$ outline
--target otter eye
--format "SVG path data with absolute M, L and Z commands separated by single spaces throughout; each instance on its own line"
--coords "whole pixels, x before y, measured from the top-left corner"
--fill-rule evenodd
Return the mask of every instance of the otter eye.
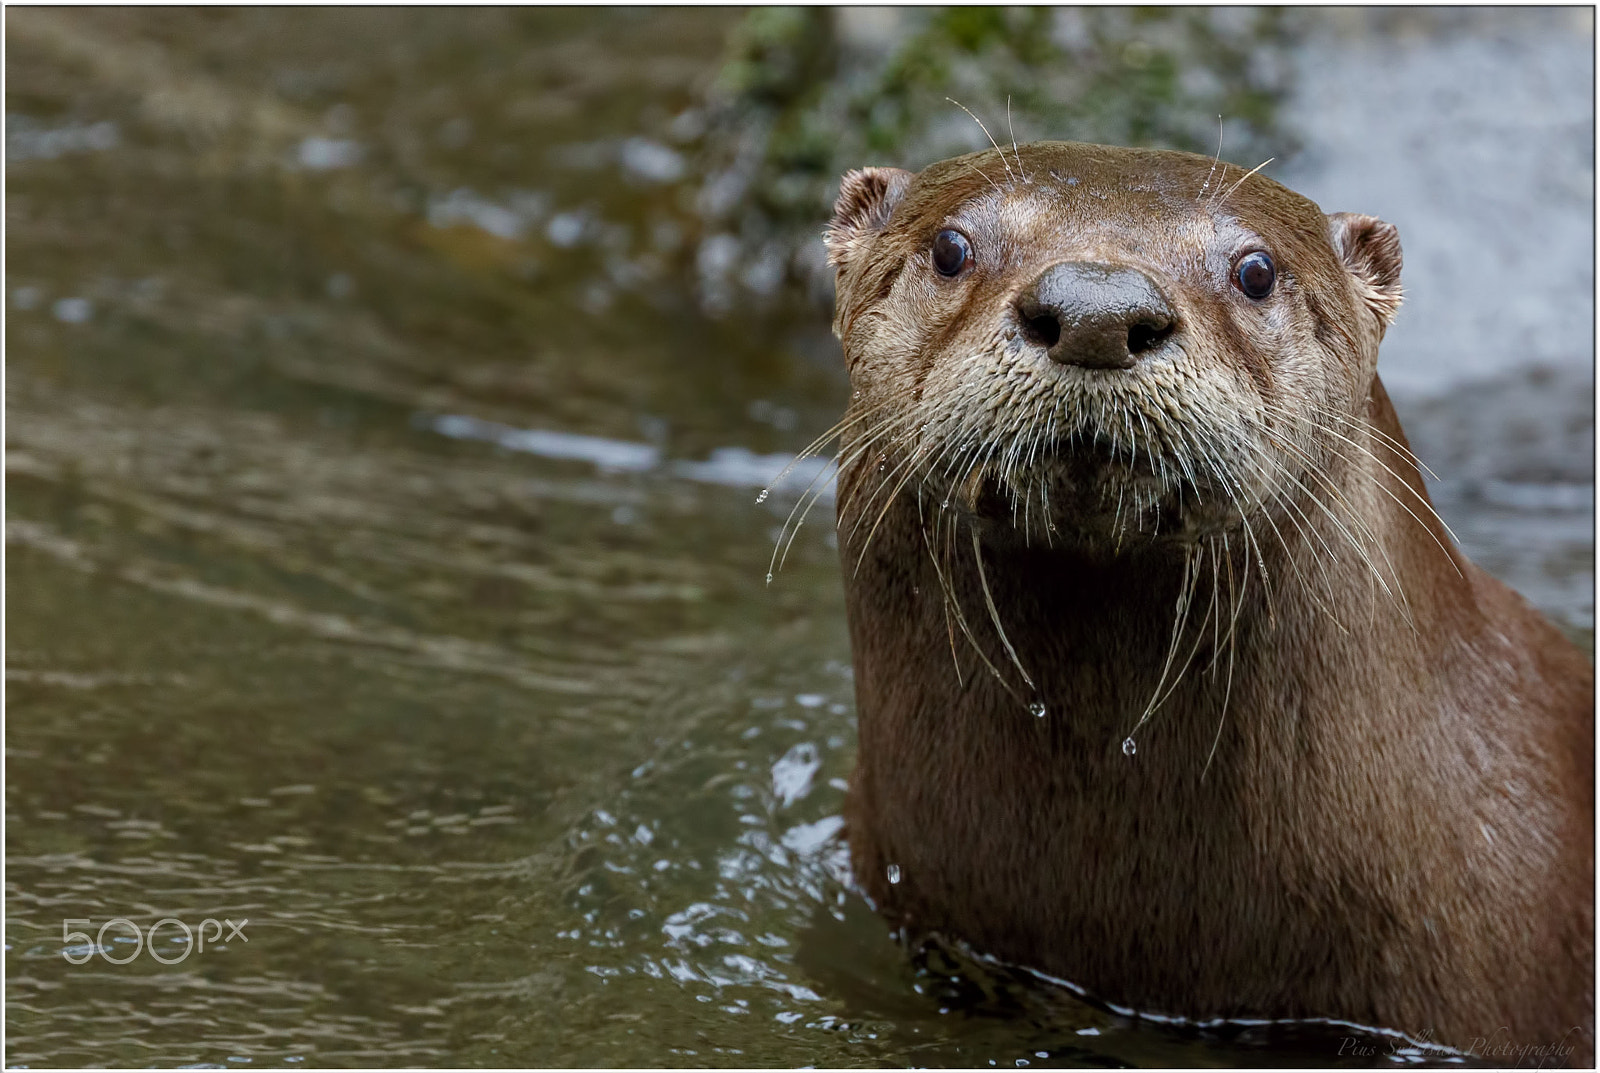
M 1257 251 L 1249 254 L 1238 263 L 1235 277 L 1238 285 L 1245 295 L 1254 299 L 1265 298 L 1272 291 L 1276 277 L 1275 267 L 1270 256 L 1264 252 Z
M 955 230 L 947 229 L 940 232 L 935 238 L 932 249 L 933 264 L 941 274 L 947 277 L 955 276 L 972 261 L 972 252 L 970 244 L 965 236 Z

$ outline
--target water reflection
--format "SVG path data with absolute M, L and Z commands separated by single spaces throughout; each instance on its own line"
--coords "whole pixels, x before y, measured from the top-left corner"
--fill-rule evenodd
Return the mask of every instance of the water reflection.
M 798 458 L 790 453 L 757 454 L 741 446 L 717 447 L 704 461 L 676 460 L 664 468 L 660 449 L 650 444 L 621 441 L 549 430 L 520 429 L 459 415 L 445 415 L 431 418 L 424 416 L 420 423 L 450 438 L 489 442 L 507 450 L 524 452 L 550 459 L 589 461 L 602 471 L 644 473 L 658 471 L 694 481 L 739 488 L 762 488 L 761 503 L 772 492 L 814 491 L 822 498 L 832 498 L 830 459 Z

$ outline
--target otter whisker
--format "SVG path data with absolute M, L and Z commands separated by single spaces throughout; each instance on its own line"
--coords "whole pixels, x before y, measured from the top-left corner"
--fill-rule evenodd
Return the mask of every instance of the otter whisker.
M 1401 586 L 1399 575 L 1382 542 L 1367 526 L 1339 488 L 1322 474 L 1312 458 L 1292 443 L 1285 442 L 1278 445 L 1281 449 L 1301 459 L 1308 466 L 1307 473 L 1320 480 L 1331 494 L 1348 509 L 1350 519 L 1377 548 L 1394 579 L 1392 587 L 1372 559 L 1365 546 L 1340 520 L 1328 506 L 1283 465 L 1278 464 L 1282 473 L 1306 494 L 1307 498 L 1327 515 L 1329 519 L 1357 552 L 1377 583 L 1396 605 L 1406 622 L 1415 630 L 1408 601 Z
M 1156 438 L 1152 433 L 1148 422 L 1142 410 L 1131 407 L 1127 408 L 1138 421 L 1144 433 L 1143 441 L 1152 472 L 1157 474 L 1164 485 L 1166 478 L 1164 462 L 1158 463 L 1154 448 L 1154 442 Z
M 1032 678 L 1023 666 L 999 619 L 998 611 L 988 584 L 982 561 L 981 545 L 976 530 L 971 531 L 973 553 L 981 588 L 990 614 L 991 620 L 1001 641 L 1013 664 L 1029 687 L 1037 688 Z
M 983 655 L 971 631 L 966 624 L 966 616 L 953 585 L 953 565 L 957 552 L 957 538 L 960 521 L 957 516 L 946 513 L 941 515 L 938 525 L 942 525 L 944 535 L 941 542 L 942 556 L 942 576 L 945 584 L 949 585 L 951 593 L 950 606 L 947 610 L 947 619 L 952 608 L 955 620 L 971 648 L 979 654 L 981 663 Z
M 938 543 L 940 527 L 945 516 L 943 512 L 934 519 L 934 535 L 930 541 L 926 521 L 922 513 L 922 501 L 919 495 L 918 502 L 919 532 L 922 538 L 941 590 L 941 601 L 946 622 L 953 665 L 958 685 L 964 685 L 964 679 L 957 651 L 951 607 L 954 596 L 941 568 L 934 545 Z
M 1276 620 L 1274 597 L 1259 539 L 1250 521 L 1250 514 L 1245 511 L 1240 499 L 1241 487 L 1236 490 L 1237 481 L 1228 477 L 1218 468 L 1219 480 L 1237 512 L 1244 539 L 1245 560 L 1243 565 L 1245 574 L 1245 584 L 1248 584 L 1250 553 L 1253 546 L 1258 570 L 1261 577 L 1268 616 L 1269 625 L 1275 626 Z M 1268 513 L 1263 509 L 1257 516 L 1266 521 L 1272 527 L 1280 542 L 1287 551 L 1287 544 Z M 1228 561 L 1231 571 L 1232 563 L 1231 556 Z M 1258 497 L 1251 497 L 1264 505 Z M 1226 543 L 1226 531 L 1223 535 Z
M 1215 612 L 1212 616 L 1213 636 L 1212 657 L 1205 671 L 1210 671 L 1214 680 L 1217 657 L 1220 650 L 1221 613 L 1219 603 L 1219 558 L 1216 553 L 1216 538 L 1212 538 L 1207 542 L 1211 545 L 1213 576 L 1212 607 Z M 1226 531 L 1219 535 L 1224 542 L 1224 548 L 1226 554 Z
M 864 438 L 865 442 L 859 445 L 853 445 L 851 450 L 856 450 L 857 454 L 850 464 L 852 467 L 857 464 L 886 437 L 897 441 L 884 451 L 884 455 L 906 441 L 901 439 L 900 434 L 914 427 L 919 422 L 919 415 L 915 409 L 909 408 L 874 428 L 870 436 Z M 886 484 L 890 478 L 886 475 L 874 490 L 869 497 L 869 503 Z M 846 503 L 853 504 L 855 489 Z M 908 458 L 915 456 L 915 449 Z
M 899 401 L 897 397 L 907 393 L 903 391 L 896 393 L 882 403 L 859 411 L 848 414 L 814 439 L 795 456 L 769 483 L 764 493 L 780 483 L 798 464 L 819 452 L 823 446 L 835 438 L 841 436 L 853 426 L 871 417 L 892 402 Z
M 884 518 L 892 507 L 901 490 L 914 474 L 914 470 L 906 466 L 907 470 L 906 475 L 901 481 L 885 498 L 884 504 L 877 515 L 862 544 L 852 575 L 858 574 L 873 539 Z M 859 518 L 857 524 L 852 530 L 851 539 L 859 529 Z M 886 485 L 880 482 L 879 491 Z M 872 501 L 869 499 L 869 509 Z M 876 499 L 876 492 L 872 498 Z
M 810 496 L 809 501 L 789 532 L 788 542 L 782 544 L 782 556 L 778 556 L 776 546 L 773 553 L 777 560 L 775 570 L 769 561 L 769 580 L 774 573 L 781 572 L 786 563 L 788 554 L 792 548 L 805 521 L 813 507 L 819 502 L 827 488 L 827 481 Z M 812 486 L 822 479 L 821 473 L 807 487 L 806 492 L 810 492 Z M 782 542 L 784 531 L 780 530 L 779 541 Z M 831 472 L 837 474 L 836 465 Z
M 1113 530 L 1116 535 L 1115 551 L 1120 554 L 1125 526 L 1122 520 L 1122 515 L 1126 482 L 1120 480 L 1117 484 L 1118 499 L 1113 521 Z
M 1204 618 L 1197 627 L 1195 640 L 1183 664 L 1172 683 L 1160 697 L 1154 701 L 1150 709 L 1152 712 L 1161 708 L 1182 683 L 1185 674 L 1192 663 L 1195 655 L 1204 639 Z M 1205 545 L 1194 545 L 1195 557 L 1194 571 L 1197 584 L 1204 558 Z M 1192 603 L 1195 588 L 1195 584 L 1191 582 L 1190 599 Z M 1213 601 L 1212 610 L 1216 606 Z
M 1271 499 L 1284 510 L 1286 519 L 1296 528 L 1316 564 L 1321 568 L 1322 560 L 1307 534 L 1308 526 L 1314 533 L 1315 527 L 1310 525 L 1310 519 L 1289 500 L 1284 497 L 1271 479 L 1271 474 L 1262 468 L 1261 462 L 1264 460 L 1281 469 L 1281 463 L 1265 454 L 1258 446 L 1240 460 L 1257 478 L 1263 478 L 1262 483 Z M 1268 511 L 1263 511 L 1260 516 L 1276 534 L 1285 553 L 1285 557 L 1304 583 L 1304 576 L 1300 575 L 1298 563 L 1288 542 Z M 1240 507 L 1242 519 L 1248 529 L 1248 521 Z M 1264 559 L 1257 558 L 1261 568 L 1265 569 Z M 1323 545 L 1332 554 L 1331 550 L 1323 540 Z M 1234 505 L 1239 506 L 1236 496 Z
M 1285 512 L 1285 517 L 1295 528 L 1311 556 L 1313 563 L 1321 572 L 1325 590 L 1332 596 L 1332 585 L 1327 573 L 1327 568 L 1307 532 L 1308 527 L 1315 533 L 1315 528 L 1303 514 L 1297 517 L 1298 510 L 1292 502 L 1273 489 L 1270 493 L 1272 498 Z M 1284 557 L 1295 575 L 1300 581 L 1304 592 L 1341 632 L 1348 634 L 1348 630 L 1338 618 L 1317 595 L 1302 571 L 1292 548 L 1268 511 L 1264 511 L 1258 516 L 1269 525 L 1277 536 L 1284 552 Z M 1251 464 L 1258 476 L 1270 476 L 1252 459 Z M 1258 562 L 1264 571 L 1264 562 L 1258 555 Z
M 880 403 L 847 415 L 828 430 L 812 441 L 772 479 L 757 500 L 758 504 L 802 461 L 817 454 L 822 446 L 837 436 L 841 438 L 853 428 L 877 416 L 891 406 L 902 402 L 910 392 L 904 389 L 892 393 Z M 813 488 L 820 477 L 827 476 L 830 481 L 838 475 L 846 464 L 843 460 L 846 450 L 842 445 L 831 470 L 825 469 L 818 474 L 801 494 L 785 521 L 776 543 L 781 544 L 784 536 L 806 496 Z M 865 433 L 862 438 L 869 444 L 902 419 L 891 412 Z M 811 501 L 812 505 L 827 487 L 826 480 Z
M 1228 634 L 1229 648 L 1228 671 L 1225 681 L 1225 693 L 1219 716 L 1218 725 L 1211 748 L 1201 774 L 1201 782 L 1205 779 L 1218 748 L 1231 696 L 1231 684 L 1235 660 L 1235 629 L 1249 578 L 1248 561 L 1250 546 L 1246 545 L 1243 583 L 1240 587 L 1238 600 L 1234 604 L 1233 615 Z M 1224 551 L 1227 558 L 1230 597 L 1235 589 L 1231 553 L 1224 533 Z M 1214 668 L 1216 657 L 1215 652 L 1212 660 Z
M 1161 675 L 1150 700 L 1134 726 L 1126 735 L 1125 740 L 1131 740 L 1146 723 L 1165 698 L 1162 691 L 1174 659 L 1192 600 L 1195 582 L 1198 576 L 1196 549 L 1191 546 L 1185 548 L 1185 558 L 1184 567 L 1185 581 L 1175 606 L 1175 617 L 1172 636 Z
M 945 99 L 965 112 L 975 121 L 996 150 L 1009 175 L 1015 180 L 1015 175 L 1013 174 L 1001 148 L 982 121 L 970 109 L 951 98 Z
M 1025 703 L 1022 697 L 989 658 L 987 654 L 978 643 L 957 600 L 952 599 L 951 605 L 953 608 L 956 620 L 969 644 L 1003 689 L 1019 703 Z M 944 574 L 935 562 L 935 569 L 941 573 L 941 584 L 945 584 Z
M 1014 129 L 1011 118 L 1011 97 L 1008 93 L 1007 100 L 1007 113 L 1008 131 L 1011 136 L 1014 155 L 1018 162 L 1018 170 L 1024 183 L 1029 182 L 1016 140 Z
M 1217 150 L 1214 156 L 1211 168 L 1208 172 L 1207 177 L 1195 199 L 1197 203 L 1209 188 L 1211 179 L 1220 160 L 1220 153 L 1223 141 L 1223 117 L 1220 113 L 1218 117 L 1219 125 L 1219 134 Z
M 979 449 L 986 448 L 977 464 L 980 468 L 987 469 L 998 451 L 1010 446 L 1008 437 L 1005 442 L 1000 442 L 1000 437 L 994 435 L 986 445 L 980 436 L 974 446 Z
M 1268 616 L 1269 628 L 1276 629 L 1277 621 L 1274 596 L 1259 539 L 1246 518 L 1243 525 L 1243 530 L 1247 540 L 1247 549 L 1253 545 L 1258 572 L 1262 581 Z M 1248 554 L 1244 565 L 1248 569 L 1249 561 Z
M 1022 496 L 1014 496 L 1013 501 L 1021 500 L 1022 516 L 1022 530 L 1025 546 L 1031 547 L 1030 506 L 1032 497 L 1025 493 L 1031 492 L 1032 484 L 1031 479 Z M 1015 525 L 1015 507 L 1013 507 L 1013 516 Z
M 1312 406 L 1314 412 L 1339 420 L 1356 429 L 1378 437 L 1394 450 L 1435 480 L 1441 480 L 1440 476 L 1435 472 L 1407 445 L 1376 426 L 1366 419 L 1354 419 L 1335 409 L 1319 406 Z
M 1330 602 L 1337 603 L 1336 587 L 1330 563 L 1337 565 L 1338 559 L 1336 552 L 1312 520 L 1290 495 L 1274 492 L 1273 499 L 1283 510 L 1298 534 L 1302 545 L 1309 555 L 1316 577 L 1321 581 L 1321 593 Z M 1291 558 L 1289 564 L 1304 587 L 1306 594 L 1342 633 L 1350 633 L 1345 623 L 1312 588 L 1310 582 L 1300 570 L 1298 561 Z M 1287 471 L 1273 459 L 1274 470 L 1288 475 Z M 1286 556 L 1292 556 L 1293 552 L 1286 547 Z
M 949 580 L 953 575 L 953 564 L 956 554 L 956 541 L 959 518 L 943 512 L 936 523 L 936 537 L 941 524 L 945 534 L 941 543 L 943 567 L 941 577 L 942 583 L 950 586 L 951 595 L 946 611 L 948 631 L 951 608 L 953 607 L 956 620 L 969 644 L 980 655 L 980 661 L 985 661 L 984 656 L 966 623 L 964 612 Z M 958 672 L 960 667 L 959 660 L 957 666 Z M 997 672 L 996 679 L 1001 680 Z M 936 562 L 936 570 L 940 569 Z
M 1281 461 L 1272 460 L 1279 472 L 1299 489 L 1313 505 L 1319 508 L 1359 554 L 1385 592 L 1393 598 L 1399 598 L 1383 576 L 1357 536 L 1349 530 L 1333 511 L 1286 466 Z M 1388 559 L 1381 542 L 1366 526 L 1340 489 L 1322 473 L 1315 460 L 1292 442 L 1283 441 L 1274 443 L 1281 450 L 1301 460 L 1307 467 L 1307 474 L 1320 481 L 1329 493 L 1350 510 L 1351 519 L 1367 538 L 1377 545 L 1387 563 Z
M 1041 509 L 1045 525 L 1045 534 L 1047 547 L 1053 547 L 1052 535 L 1055 531 L 1055 527 L 1051 520 L 1052 514 L 1049 502 L 1049 481 L 1040 481 L 1040 489 Z M 1048 420 L 1046 432 L 1046 442 L 1056 442 L 1056 426 L 1057 414 L 1053 410 Z
M 843 449 L 835 455 L 831 465 L 818 472 L 800 494 L 781 528 L 774 548 L 773 559 L 769 563 L 768 580 L 786 564 L 787 557 L 807 516 L 826 491 L 830 483 L 834 482 L 844 467 L 868 452 L 876 441 L 894 422 L 887 419 L 864 436 L 864 442 L 851 449 L 849 461 Z M 787 532 L 788 542 L 783 541 Z
M 965 164 L 969 169 L 977 173 L 999 192 L 1003 195 L 1005 191 L 999 184 L 974 164 L 970 163 Z
M 1248 172 L 1223 194 L 1219 197 L 1213 196 L 1212 201 L 1208 201 L 1208 207 L 1214 201 L 1219 204 L 1224 203 L 1246 180 L 1272 162 L 1276 158 L 1272 156 Z
M 882 522 L 902 490 L 911 479 L 917 476 L 928 451 L 915 450 L 907 454 L 906 459 L 893 471 L 896 475 L 902 470 L 906 471 L 900 481 L 885 498 L 884 504 L 867 535 L 856 563 L 853 574 L 858 572 L 873 538 Z M 879 485 L 880 489 L 893 479 L 892 475 Z M 859 522 L 850 537 L 859 529 Z
M 1321 425 L 1313 425 L 1317 430 L 1339 439 L 1363 453 L 1404 487 L 1457 544 L 1461 542 L 1434 507 L 1386 463 L 1381 460 L 1368 448 L 1334 430 Z M 1374 480 L 1375 485 L 1389 495 L 1426 530 L 1460 574 L 1459 568 L 1449 551 L 1420 517 L 1395 495 L 1383 482 Z M 1341 454 L 1347 462 L 1352 461 Z M 1336 448 L 1329 448 L 1338 454 Z
M 1346 508 L 1349 520 L 1378 550 L 1394 579 L 1392 588 L 1369 556 L 1364 545 L 1357 538 L 1321 500 L 1295 478 L 1295 482 L 1318 507 L 1322 509 L 1361 556 L 1384 591 L 1397 601 L 1409 617 L 1409 603 L 1405 597 L 1397 570 L 1389 558 L 1383 543 L 1365 522 L 1341 489 L 1323 473 L 1309 454 L 1293 443 L 1283 443 L 1280 447 L 1306 464 L 1308 475 L 1319 481 L 1330 495 Z
M 1342 440 L 1372 460 L 1406 489 L 1453 540 L 1460 542 L 1446 522 L 1438 514 L 1436 509 L 1397 473 L 1366 447 L 1322 425 L 1311 423 L 1315 430 Z M 1417 514 L 1375 475 L 1371 475 L 1373 485 L 1390 497 L 1415 520 L 1426 531 L 1460 575 L 1460 570 L 1449 550 Z M 1354 468 L 1360 468 L 1355 461 L 1332 445 L 1326 445 L 1329 451 Z
M 858 448 L 852 448 L 856 453 L 848 464 L 852 471 L 877 447 L 877 443 L 885 437 L 898 432 L 910 422 L 906 420 L 895 420 L 880 431 L 879 435 L 869 440 Z M 866 481 L 854 481 L 840 505 L 839 514 L 841 518 L 853 515 L 856 497 Z M 870 509 L 870 505 L 890 478 L 886 476 L 880 479 L 876 487 L 868 495 L 866 509 Z M 859 515 L 848 537 L 852 538 L 859 527 L 860 521 Z M 843 472 L 844 464 L 840 465 Z
M 942 448 L 928 457 L 927 467 L 931 473 L 942 462 L 946 462 L 939 476 L 940 482 L 948 486 L 961 474 L 970 479 L 979 449 L 983 446 L 983 441 L 977 434 L 979 430 L 971 426 L 970 422 L 962 420 L 950 431 L 941 430 L 945 442 Z M 946 506 L 951 493 L 946 493 Z
M 768 579 L 769 584 L 773 575 L 781 569 L 804 521 L 811 510 L 849 462 L 845 461 L 845 451 L 841 449 L 835 456 L 831 464 L 818 472 L 799 495 L 780 529 L 769 564 Z M 894 423 L 892 419 L 883 422 L 866 436 L 866 447 L 859 447 L 861 451 L 867 450 L 881 432 Z M 777 484 L 779 479 L 774 479 L 769 488 Z M 792 470 L 793 463 L 783 471 Z M 788 541 L 783 540 L 787 533 Z

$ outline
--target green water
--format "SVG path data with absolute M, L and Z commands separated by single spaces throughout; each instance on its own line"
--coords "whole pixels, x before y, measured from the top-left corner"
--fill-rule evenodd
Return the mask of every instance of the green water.
M 938 953 L 911 959 L 850 889 L 835 831 L 854 746 L 852 685 L 826 502 L 796 543 L 780 576 L 764 583 L 792 491 L 756 503 L 767 456 L 796 451 L 841 412 L 847 392 L 824 316 L 809 307 L 706 320 L 686 294 L 645 271 L 682 238 L 646 226 L 646 208 L 667 189 L 626 179 L 589 161 L 609 139 L 670 118 L 704 91 L 733 15 L 717 11 L 13 10 L 8 16 L 6 1064 L 29 1065 L 901 1065 L 1334 1061 L 1339 1037 L 1143 1026 Z M 242 936 L 195 950 L 170 924 L 124 965 L 69 963 L 62 921 L 245 921 Z M 107 954 L 121 961 L 135 951 L 106 931 Z M 593 438 L 519 438 L 509 429 Z

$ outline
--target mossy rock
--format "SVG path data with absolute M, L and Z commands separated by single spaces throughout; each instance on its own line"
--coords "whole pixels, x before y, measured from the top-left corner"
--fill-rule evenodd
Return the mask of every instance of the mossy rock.
M 990 144 L 1055 138 L 1215 153 L 1223 117 L 1222 158 L 1251 167 L 1267 157 L 1286 158 L 1297 147 L 1277 123 L 1278 106 L 1289 88 L 1285 55 L 1294 31 L 1281 12 L 1265 9 L 1139 8 L 985 8 L 937 9 L 762 8 L 748 15 L 730 37 L 727 58 L 710 92 L 709 122 L 698 149 L 701 192 L 695 202 L 704 233 L 737 238 L 741 257 L 718 262 L 735 288 L 741 264 L 784 251 L 788 277 L 822 298 L 832 292 L 818 238 L 843 170 L 870 164 L 920 168 L 929 162 Z

